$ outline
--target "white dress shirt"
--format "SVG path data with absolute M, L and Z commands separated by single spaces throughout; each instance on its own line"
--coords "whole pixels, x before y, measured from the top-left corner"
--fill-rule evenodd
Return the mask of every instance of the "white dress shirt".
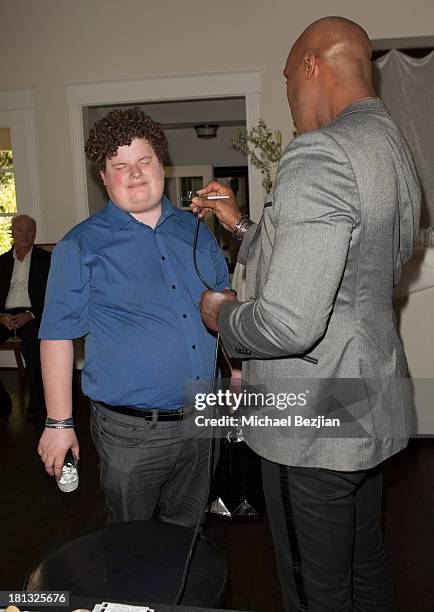
M 30 265 L 31 258 L 33 247 L 24 257 L 22 261 L 19 260 L 14 249 L 13 255 L 14 259 L 14 266 L 9 290 L 5 305 L 5 309 L 7 310 L 15 308 L 31 308 L 31 302 L 29 296 L 28 288 Z

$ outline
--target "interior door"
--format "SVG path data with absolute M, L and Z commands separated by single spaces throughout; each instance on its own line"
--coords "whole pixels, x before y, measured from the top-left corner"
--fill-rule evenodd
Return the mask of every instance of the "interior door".
M 181 203 L 181 197 L 186 195 L 189 190 L 194 192 L 202 187 L 212 180 L 213 176 L 213 167 L 209 165 L 189 165 L 185 166 L 165 166 L 165 194 L 174 206 L 188 209 L 188 204 Z

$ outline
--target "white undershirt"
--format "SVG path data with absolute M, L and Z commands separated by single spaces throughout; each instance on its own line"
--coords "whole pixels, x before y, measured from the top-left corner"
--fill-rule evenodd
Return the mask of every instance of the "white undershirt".
M 24 257 L 22 261 L 19 260 L 14 249 L 13 253 L 14 261 L 13 271 L 9 290 L 5 305 L 5 309 L 7 310 L 15 308 L 31 308 L 31 302 L 29 296 L 28 288 L 30 265 L 31 258 L 33 247 Z

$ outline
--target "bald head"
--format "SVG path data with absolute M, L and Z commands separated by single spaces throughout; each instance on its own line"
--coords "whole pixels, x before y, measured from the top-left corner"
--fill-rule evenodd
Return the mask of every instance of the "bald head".
M 346 58 L 350 61 L 354 59 L 359 59 L 360 61 L 369 62 L 371 57 L 372 49 L 369 38 L 365 30 L 356 23 L 341 17 L 326 17 L 313 22 L 300 36 L 294 44 L 293 49 L 302 52 L 308 49 L 323 57 L 327 57 L 331 60 L 339 58 Z
M 372 48 L 367 32 L 356 23 L 341 17 L 326 17 L 313 22 L 297 39 L 290 52 L 284 73 L 288 81 L 288 99 L 295 122 L 299 131 L 313 130 L 331 119 L 352 102 L 358 99 L 375 95 L 371 80 L 371 58 Z M 301 106 L 305 107 L 303 112 Z
M 36 221 L 31 217 L 29 215 L 21 214 L 22 215 L 17 215 L 12 218 L 11 222 L 11 226 L 12 228 L 16 227 L 20 225 L 30 226 L 34 228 L 36 231 Z

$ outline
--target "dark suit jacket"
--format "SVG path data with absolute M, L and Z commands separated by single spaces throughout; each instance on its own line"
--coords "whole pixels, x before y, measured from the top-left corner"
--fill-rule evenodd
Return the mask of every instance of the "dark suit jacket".
M 51 257 L 51 253 L 35 246 L 34 245 L 32 253 L 29 274 L 29 283 L 28 288 L 31 305 L 31 310 L 39 324 L 44 306 L 45 293 L 50 265 Z M 5 304 L 9 290 L 14 265 L 13 248 L 0 256 L 0 313 L 5 311 Z

